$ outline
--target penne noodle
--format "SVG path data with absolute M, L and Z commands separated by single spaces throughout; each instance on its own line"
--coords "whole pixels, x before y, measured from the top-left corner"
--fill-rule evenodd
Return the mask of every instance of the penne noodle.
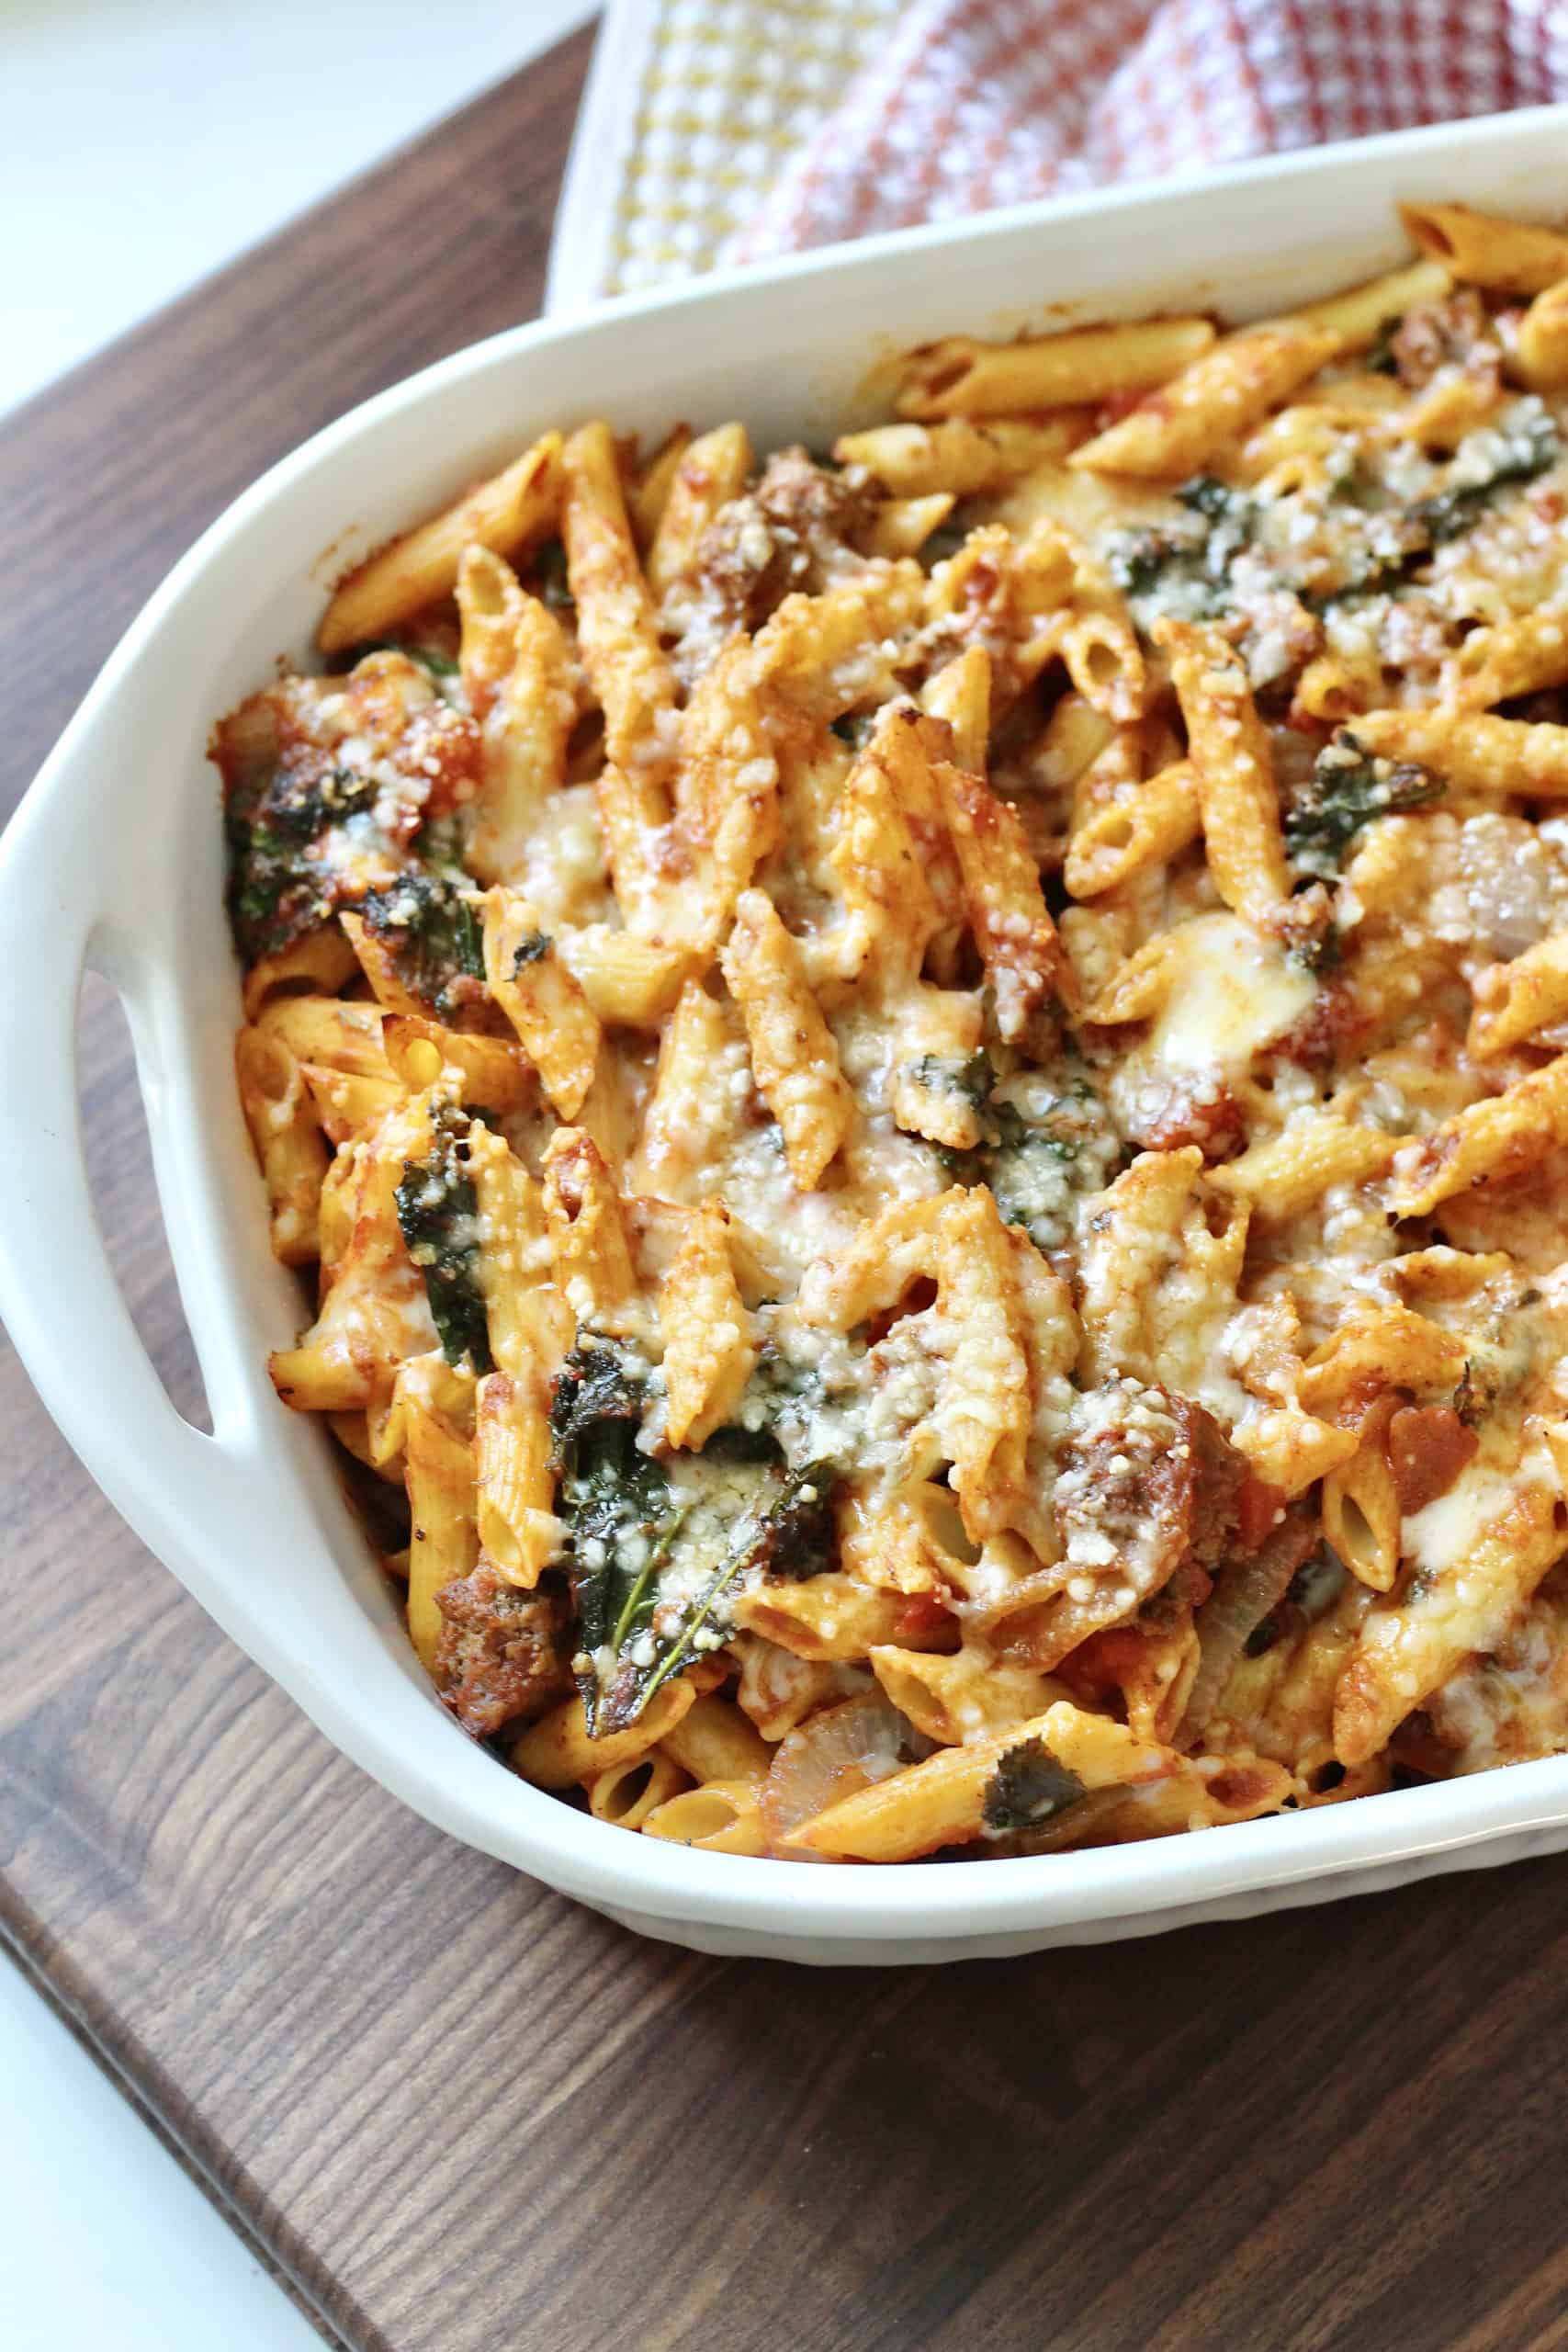
M 1289 888 L 1269 739 L 1257 713 L 1245 669 L 1232 648 L 1216 635 L 1183 623 L 1163 622 L 1156 626 L 1156 641 L 1169 650 L 1173 679 L 1186 721 L 1208 865 L 1218 892 L 1228 906 L 1255 920 L 1264 917 L 1287 897 Z
M 1224 339 L 1190 361 L 1180 375 L 1120 421 L 1069 454 L 1067 465 L 1104 473 L 1177 478 L 1195 471 L 1224 439 L 1257 421 L 1271 407 L 1287 398 L 1340 349 L 1339 332 L 1286 327 L 1250 329 Z
M 1458 204 L 1402 204 L 1399 209 L 1405 229 L 1423 254 L 1438 262 L 1457 280 L 1515 295 L 1539 293 L 1568 274 L 1568 233 L 1484 214 Z
M 1530 389 L 1542 393 L 1558 392 L 1568 381 L 1568 273 L 1537 294 L 1517 330 L 1517 362 L 1520 373 Z M 1564 270 L 1568 272 L 1568 251 L 1564 252 Z
M 1428 709 L 1380 710 L 1366 713 L 1356 720 L 1356 740 L 1366 752 L 1393 760 L 1416 762 L 1459 789 L 1556 799 L 1568 796 L 1568 724 L 1529 722 L 1473 710 L 1439 707 Z
M 716 1852 L 761 1856 L 768 1848 L 755 1784 L 748 1781 L 713 1781 L 672 1797 L 649 1814 L 641 1824 L 645 1835 Z
M 1101 400 L 1113 392 L 1151 388 L 1167 382 L 1214 344 L 1214 329 L 1204 318 L 1176 318 L 1119 325 L 1086 327 L 1007 344 L 986 344 L 963 336 L 949 337 L 909 356 L 896 405 L 900 415 L 919 420 L 1001 416 Z
M 560 512 L 562 439 L 558 432 L 543 435 L 504 471 L 478 485 L 449 508 L 369 558 L 336 589 L 316 635 L 321 651 L 331 654 L 379 637 L 455 589 L 464 550 L 477 546 L 508 557 L 533 547 L 555 528 Z
M 320 1201 L 329 1159 L 316 1113 L 299 1062 L 284 1039 L 255 1026 L 240 1031 L 234 1054 L 241 1101 L 268 1194 L 273 1253 L 286 1265 L 303 1265 L 321 1255 Z

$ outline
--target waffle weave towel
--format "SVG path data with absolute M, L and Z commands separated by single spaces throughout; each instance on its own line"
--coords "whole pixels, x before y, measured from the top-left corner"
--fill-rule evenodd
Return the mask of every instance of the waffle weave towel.
M 1259 153 L 1568 98 L 1568 0 L 609 0 L 576 139 L 553 250 L 547 307 L 557 311 L 727 264 L 1111 181 L 1156 177 Z

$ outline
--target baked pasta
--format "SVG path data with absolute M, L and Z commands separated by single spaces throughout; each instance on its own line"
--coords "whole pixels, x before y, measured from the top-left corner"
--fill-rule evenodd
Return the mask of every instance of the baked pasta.
M 457 1722 L 528 1781 L 641 1834 L 732 1853 L 833 1861 L 1042 1853 L 1237 1822 L 1568 1748 L 1568 235 L 1437 206 L 1407 213 L 1416 255 L 1393 276 L 1259 325 L 1169 318 L 991 345 L 956 336 L 908 356 L 891 423 L 759 460 L 740 422 L 675 433 L 646 458 L 598 421 L 539 438 L 512 467 L 363 564 L 328 605 L 321 675 L 281 674 L 218 726 L 234 933 L 246 972 L 237 1074 L 282 1261 L 312 1272 L 314 1320 L 271 1364 L 283 1401 L 323 1417 L 370 1492 L 415 1649 Z

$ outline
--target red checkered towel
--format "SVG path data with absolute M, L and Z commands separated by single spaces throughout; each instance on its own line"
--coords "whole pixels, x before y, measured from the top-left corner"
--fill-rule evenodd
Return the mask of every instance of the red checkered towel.
M 1568 0 L 915 0 L 839 105 L 824 120 L 730 254 L 737 259 L 838 241 L 1116 180 L 1177 174 L 1261 153 L 1568 98 Z

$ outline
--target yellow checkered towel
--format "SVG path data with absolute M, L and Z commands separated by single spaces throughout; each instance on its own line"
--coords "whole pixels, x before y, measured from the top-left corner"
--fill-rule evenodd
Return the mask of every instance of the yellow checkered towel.
M 686 277 L 734 257 L 732 248 L 898 17 L 900 0 L 611 0 L 602 25 L 574 140 L 551 255 L 546 309 L 558 312 Z

